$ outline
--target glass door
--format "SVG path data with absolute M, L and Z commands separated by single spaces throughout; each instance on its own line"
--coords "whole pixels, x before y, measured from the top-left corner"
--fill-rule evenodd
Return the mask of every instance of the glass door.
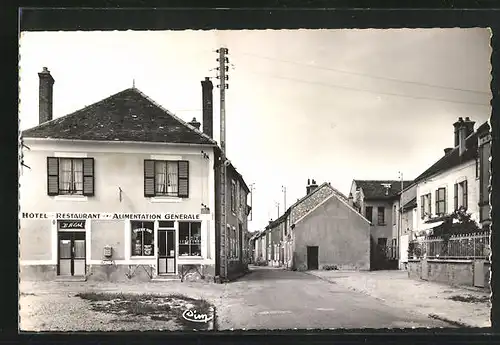
M 175 230 L 166 230 L 158 229 L 158 275 L 175 274 Z
M 58 237 L 58 275 L 63 276 L 84 276 L 86 273 L 86 255 L 85 232 L 59 232 Z

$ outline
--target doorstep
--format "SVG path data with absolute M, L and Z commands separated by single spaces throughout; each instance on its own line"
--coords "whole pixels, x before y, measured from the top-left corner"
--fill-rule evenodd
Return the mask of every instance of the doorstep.
M 173 281 L 179 282 L 181 281 L 180 277 L 179 277 L 176 275 L 163 275 L 165 276 L 159 275 L 161 276 L 156 276 L 151 279 L 152 282 L 175 282 Z
M 85 276 L 57 276 L 55 280 L 57 282 L 83 282 L 87 281 L 87 277 Z

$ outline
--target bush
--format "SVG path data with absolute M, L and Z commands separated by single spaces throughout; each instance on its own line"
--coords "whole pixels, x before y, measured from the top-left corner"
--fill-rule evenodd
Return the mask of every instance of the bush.
M 259 258 L 255 263 L 255 265 L 260 266 L 265 266 L 269 265 L 267 263 L 267 261 L 266 261 L 261 258 Z
M 333 270 L 338 270 L 338 266 L 336 265 L 324 265 L 323 268 L 323 270 L 328 270 L 326 271 Z

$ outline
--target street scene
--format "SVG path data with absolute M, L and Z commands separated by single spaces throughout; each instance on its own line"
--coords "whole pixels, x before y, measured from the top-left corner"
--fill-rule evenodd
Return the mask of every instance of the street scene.
M 491 221 L 490 34 L 487 29 L 455 29 L 206 31 L 24 32 L 20 39 L 19 232 L 19 326 L 21 331 L 118 331 L 122 330 L 209 331 L 238 330 L 424 328 L 490 327 Z

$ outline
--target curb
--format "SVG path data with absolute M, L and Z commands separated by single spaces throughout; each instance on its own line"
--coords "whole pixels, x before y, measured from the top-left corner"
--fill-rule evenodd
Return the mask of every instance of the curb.
M 457 321 L 452 320 L 445 317 L 434 314 L 430 313 L 432 314 L 428 314 L 428 317 L 434 319 L 442 321 L 450 324 L 454 326 L 465 328 L 473 328 L 473 326 L 471 326 L 465 323 Z
M 309 275 L 317 277 L 319 279 L 329 283 L 344 287 L 345 288 L 351 291 L 362 294 L 366 296 L 368 296 L 377 300 L 385 303 L 387 301 L 386 300 L 379 297 L 374 296 L 366 291 L 360 290 L 352 286 L 347 285 L 339 284 L 326 278 L 312 273 L 304 272 L 305 273 Z

